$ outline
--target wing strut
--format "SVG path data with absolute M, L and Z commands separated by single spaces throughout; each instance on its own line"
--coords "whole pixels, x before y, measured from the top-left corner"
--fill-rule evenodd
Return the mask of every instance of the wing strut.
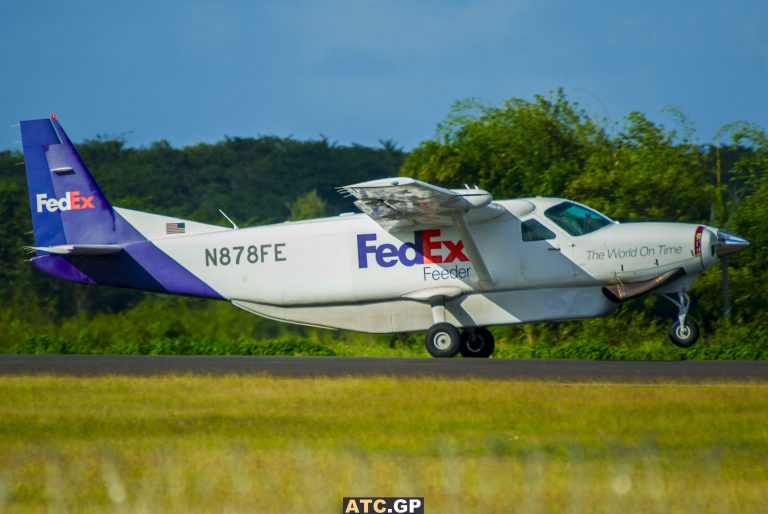
M 485 289 L 489 289 L 495 286 L 496 282 L 485 263 L 472 235 L 471 231 L 462 213 L 453 213 L 451 217 L 460 235 L 461 239 L 464 243 L 467 253 L 479 278 L 481 288 Z

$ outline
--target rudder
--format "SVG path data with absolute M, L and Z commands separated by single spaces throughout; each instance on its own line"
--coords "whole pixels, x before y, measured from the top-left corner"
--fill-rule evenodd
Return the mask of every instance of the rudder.
M 20 121 L 35 242 L 35 247 L 47 247 L 69 244 L 107 244 L 115 242 L 115 213 L 56 118 Z

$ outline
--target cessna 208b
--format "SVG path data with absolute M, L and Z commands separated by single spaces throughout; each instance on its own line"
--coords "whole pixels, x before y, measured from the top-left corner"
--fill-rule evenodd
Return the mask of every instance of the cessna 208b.
M 648 293 L 663 294 L 680 308 L 669 334 L 674 343 L 684 348 L 698 339 L 698 327 L 688 316 L 689 298 L 686 292 L 698 275 L 715 264 L 719 257 L 744 249 L 749 242 L 714 227 L 680 223 L 618 223 L 579 203 L 557 198 L 530 198 L 494 201 L 488 192 L 478 189 L 447 189 L 409 178 L 389 178 L 340 187 L 364 213 L 249 228 L 228 228 L 111 206 L 57 120 L 53 117 L 20 122 L 34 231 L 33 264 L 46 273 L 69 281 L 231 301 L 237 307 L 268 318 L 305 325 L 377 333 L 426 331 L 426 350 L 435 357 L 490 357 L 495 343 L 487 326 L 545 321 L 582 319 L 609 315 L 623 301 Z

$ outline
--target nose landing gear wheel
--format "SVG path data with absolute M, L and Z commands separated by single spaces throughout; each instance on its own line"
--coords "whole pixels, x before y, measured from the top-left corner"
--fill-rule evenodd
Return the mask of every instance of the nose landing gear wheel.
M 699 329 L 696 323 L 692 320 L 686 317 L 682 326 L 679 321 L 675 321 L 669 330 L 669 336 L 672 342 L 677 346 L 683 348 L 688 348 L 696 342 L 699 336 Z
M 459 331 L 452 325 L 448 323 L 436 323 L 427 331 L 425 345 L 428 353 L 434 357 L 442 358 L 447 357 L 453 357 L 459 351 L 460 341 Z
M 679 309 L 677 319 L 670 328 L 668 334 L 673 344 L 681 348 L 688 348 L 696 342 L 699 336 L 699 329 L 697 324 L 693 320 L 688 318 L 688 313 L 690 305 L 690 298 L 686 292 L 682 291 L 677 293 L 677 301 L 669 295 L 662 295 L 676 305 Z
M 491 356 L 495 347 L 495 343 L 493 335 L 486 327 L 478 327 L 473 329 L 469 329 L 462 332 L 459 349 L 463 357 L 474 358 L 487 358 Z

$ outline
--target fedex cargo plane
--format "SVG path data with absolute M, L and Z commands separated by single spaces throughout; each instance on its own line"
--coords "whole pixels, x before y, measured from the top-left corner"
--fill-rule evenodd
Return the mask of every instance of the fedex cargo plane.
M 698 338 L 698 326 L 687 316 L 690 301 L 686 292 L 698 275 L 716 263 L 719 257 L 748 247 L 747 241 L 717 228 L 679 223 L 619 223 L 577 202 L 555 198 L 529 198 L 494 201 L 490 193 L 476 188 L 448 189 L 405 177 L 389 178 L 341 187 L 340 192 L 354 197 L 362 213 L 249 228 L 229 228 L 111 206 L 55 117 L 20 122 L 34 231 L 33 265 L 54 277 L 83 284 L 109 286 L 230 301 L 237 307 L 273 319 L 311 326 L 379 333 L 426 331 L 426 349 L 434 357 L 490 357 L 495 343 L 487 326 L 544 321 L 581 319 L 609 315 L 623 301 L 645 294 L 663 294 L 680 308 L 669 334 L 676 345 L 688 347 Z

